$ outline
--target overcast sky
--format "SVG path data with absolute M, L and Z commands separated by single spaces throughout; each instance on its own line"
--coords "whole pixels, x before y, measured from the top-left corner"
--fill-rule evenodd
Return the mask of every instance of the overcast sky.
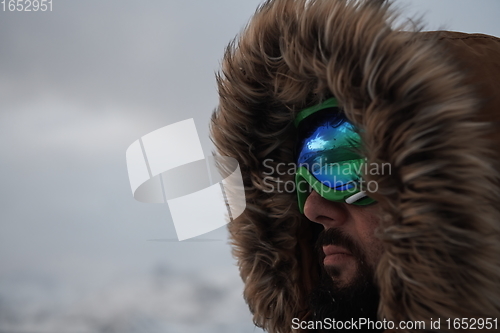
M 133 304 L 151 317 L 161 309 L 167 312 L 184 307 L 213 307 L 218 310 L 195 324 L 187 319 L 203 313 L 203 309 L 181 316 L 160 317 L 159 331 L 187 332 L 234 331 L 239 319 L 246 322 L 244 328 L 253 331 L 248 313 L 241 297 L 242 288 L 223 228 L 189 242 L 170 241 L 176 237 L 167 206 L 141 203 L 133 199 L 128 180 L 125 158 L 126 148 L 140 137 L 156 129 L 181 120 L 194 118 L 206 156 L 210 154 L 212 147 L 208 138 L 208 118 L 218 102 L 214 74 L 218 69 L 225 46 L 244 26 L 260 2 L 255 0 L 171 1 L 89 0 L 85 1 L 53 0 L 53 11 L 24 13 L 0 12 L 0 178 L 2 186 L 0 206 L 0 305 L 14 313 L 16 304 L 36 304 L 34 313 L 56 294 L 82 316 L 97 304 L 108 304 L 109 319 L 124 314 L 118 304 Z M 444 29 L 500 35 L 500 0 L 408 0 L 397 2 L 405 17 L 423 17 L 427 30 Z M 162 288 L 163 303 L 141 303 L 151 292 L 149 284 L 155 276 L 163 276 L 169 287 Z M 213 290 L 205 298 L 193 297 L 186 285 L 207 286 L 204 290 Z M 125 290 L 133 294 L 128 301 L 118 298 Z M 0 332 L 4 324 L 16 326 L 0 315 Z

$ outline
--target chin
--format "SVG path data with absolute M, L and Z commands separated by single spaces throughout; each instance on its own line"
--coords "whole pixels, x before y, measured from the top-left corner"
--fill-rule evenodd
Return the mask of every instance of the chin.
M 324 266 L 324 269 L 327 274 L 332 280 L 334 286 L 339 289 L 348 288 L 357 282 L 357 278 L 360 274 L 357 267 L 348 269 L 341 269 L 335 266 Z
M 377 320 L 377 314 L 379 302 L 379 291 L 374 279 L 373 272 L 361 262 L 350 270 L 331 265 L 322 266 L 322 271 L 319 283 L 311 292 L 310 297 L 310 305 L 313 315 L 313 320 L 323 320 L 327 318 L 333 318 L 340 321 L 347 321 L 358 318 L 365 318 L 373 321 Z

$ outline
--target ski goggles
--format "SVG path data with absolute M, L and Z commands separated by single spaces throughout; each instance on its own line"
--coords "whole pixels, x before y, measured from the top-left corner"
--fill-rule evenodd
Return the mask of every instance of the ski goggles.
M 300 213 L 303 213 L 305 202 L 312 189 L 327 200 L 357 205 L 368 205 L 375 202 L 372 198 L 368 197 L 362 187 L 361 171 L 365 162 L 359 152 L 361 144 L 361 140 L 355 128 L 347 119 L 337 106 L 336 98 L 331 98 L 320 104 L 303 110 L 295 118 L 295 125 L 298 130 L 297 159 L 297 168 L 295 180 Z

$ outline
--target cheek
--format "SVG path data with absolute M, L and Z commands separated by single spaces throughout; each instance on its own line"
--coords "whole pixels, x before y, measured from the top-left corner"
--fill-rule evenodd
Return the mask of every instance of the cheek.
M 377 210 L 369 212 L 363 212 L 362 216 L 360 216 L 359 230 L 360 240 L 363 245 L 368 263 L 373 267 L 377 265 L 384 251 L 383 242 L 375 236 L 376 231 L 379 226 L 379 215 Z
M 370 265 L 374 268 L 377 266 L 384 251 L 383 243 L 378 238 L 374 237 L 373 236 L 368 245 L 367 254 L 367 259 Z

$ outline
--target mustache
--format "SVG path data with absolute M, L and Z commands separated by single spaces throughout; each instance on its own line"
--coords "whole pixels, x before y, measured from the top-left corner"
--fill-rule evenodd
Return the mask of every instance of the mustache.
M 364 256 L 361 247 L 348 235 L 343 232 L 339 229 L 323 229 L 319 234 L 316 243 L 315 247 L 320 259 L 322 261 L 324 257 L 323 246 L 334 245 L 343 247 L 351 253 L 355 258 L 362 259 Z

